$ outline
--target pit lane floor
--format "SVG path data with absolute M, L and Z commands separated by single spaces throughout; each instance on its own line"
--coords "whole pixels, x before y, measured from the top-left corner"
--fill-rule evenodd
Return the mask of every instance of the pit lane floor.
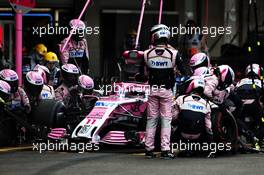
M 238 174 L 240 175 L 263 174 L 264 170 L 264 154 L 242 154 L 223 156 L 213 159 L 207 159 L 202 157 L 182 158 L 177 158 L 174 160 L 163 160 L 158 158 L 152 159 L 147 159 L 144 157 L 143 150 L 127 148 L 123 149 L 119 148 L 111 148 L 103 151 L 95 152 L 76 153 L 70 152 L 47 152 L 41 153 L 28 149 L 24 150 L 20 149 L 14 150 L 9 150 L 0 152 L 0 175 L 54 175 L 61 174 L 65 175 L 70 174 L 83 174 L 87 175 L 91 174 L 96 175 L 138 175 L 142 174 L 147 175 L 174 175 L 178 174 L 185 175 L 191 175 L 196 174 L 200 175 L 211 174 L 227 175 L 231 174 L 234 175 Z

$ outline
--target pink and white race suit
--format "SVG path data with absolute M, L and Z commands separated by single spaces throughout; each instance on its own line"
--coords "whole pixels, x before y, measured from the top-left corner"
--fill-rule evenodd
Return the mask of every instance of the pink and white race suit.
M 19 87 L 18 86 L 18 90 L 14 93 L 11 96 L 11 103 L 10 105 L 12 109 L 14 109 L 18 107 L 27 107 L 28 109 L 27 108 L 28 112 L 27 110 L 28 113 L 31 109 L 31 107 L 29 99 L 26 93 L 23 88 Z
M 72 39 L 70 39 L 70 40 L 65 48 L 65 50 L 64 51 L 60 53 L 60 57 L 62 64 L 66 64 L 69 63 L 73 64 L 77 66 L 76 63 L 77 63 L 83 74 L 86 74 L 89 68 L 89 57 L 88 44 L 86 39 L 82 39 L 81 41 L 75 41 Z M 66 43 L 67 38 L 63 40 L 60 45 L 60 50 L 61 50 L 64 44 L 65 43 Z
M 227 88 L 228 89 L 222 90 L 218 90 L 217 88 L 219 84 L 219 79 L 214 75 L 209 75 L 204 77 L 205 83 L 204 94 L 211 100 L 215 103 L 220 104 L 222 104 L 227 97 L 229 96 L 230 92 L 234 90 L 234 86 L 232 85 Z
M 55 99 L 55 92 L 53 86 L 48 85 L 44 85 L 40 95 L 40 99 Z
M 194 94 L 192 95 L 183 95 L 178 97 L 175 102 L 173 110 L 173 120 L 177 120 L 181 112 L 183 117 L 188 117 L 188 122 L 194 121 L 196 124 L 200 122 L 198 122 L 194 120 L 204 118 L 204 122 L 205 126 L 199 126 L 205 128 L 206 131 L 212 131 L 211 115 L 211 111 L 210 104 L 205 100 L 199 96 Z M 181 130 L 181 134 L 183 138 L 188 139 L 197 139 L 199 138 L 201 134 L 200 132 L 194 133 L 196 131 L 188 131 L 188 129 L 184 127 L 182 132 Z M 200 127 L 196 127 L 198 128 L 194 128 L 194 130 L 195 130 Z
M 146 130 L 146 137 L 145 146 L 147 151 L 151 151 L 154 149 L 155 135 L 159 116 L 161 116 L 161 151 L 169 151 L 170 149 L 171 122 L 172 118 L 172 114 L 173 94 L 172 90 L 174 83 L 174 69 L 176 65 L 176 58 L 178 54 L 178 51 L 169 47 L 162 45 L 158 45 L 144 52 L 144 57 L 145 63 L 148 69 L 149 83 L 151 87 L 150 93 L 148 101 L 148 114 Z M 158 88 L 153 88 L 156 86 Z
M 248 105 L 253 103 L 256 102 L 256 97 L 261 97 L 263 92 L 261 80 L 257 79 L 254 79 L 254 82 L 252 79 L 248 78 L 243 78 L 245 79 L 241 79 L 236 85 L 236 91 L 239 95 L 242 100 L 243 104 L 244 104 Z M 253 87 L 253 82 L 255 85 L 255 90 Z

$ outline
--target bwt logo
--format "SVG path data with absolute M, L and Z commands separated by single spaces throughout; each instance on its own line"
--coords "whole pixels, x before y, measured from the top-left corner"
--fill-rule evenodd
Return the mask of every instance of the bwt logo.
M 114 103 L 99 102 L 96 102 L 95 106 L 100 107 L 112 107 L 116 104 Z
M 49 95 L 48 93 L 44 93 L 40 95 L 45 99 L 46 99 L 50 96 Z
M 84 53 L 84 51 L 82 50 L 80 51 L 70 51 L 69 54 L 70 57 L 80 58 L 83 57 Z
M 156 61 L 155 63 L 155 61 L 151 61 L 151 64 L 155 66 L 168 66 L 168 62 L 164 61 L 166 62 L 160 62 Z
M 195 110 L 203 110 L 205 108 L 202 106 L 192 104 L 188 104 L 188 107 Z
M 204 82 L 202 81 L 198 81 L 199 86 L 200 85 L 204 85 Z

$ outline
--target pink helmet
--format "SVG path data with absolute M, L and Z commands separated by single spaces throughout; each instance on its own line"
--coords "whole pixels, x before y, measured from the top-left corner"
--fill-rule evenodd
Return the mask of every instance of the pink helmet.
M 18 76 L 16 72 L 10 69 L 2 69 L 4 70 L 0 71 L 0 79 L 6 81 L 11 87 L 11 93 L 15 93 L 18 89 Z
M 31 71 L 26 74 L 25 83 L 24 82 L 25 89 L 28 95 L 34 96 L 35 97 L 39 96 L 42 90 L 44 83 L 44 81 L 42 75 L 41 76 L 40 72 L 36 71 Z
M 77 85 L 78 83 L 79 69 L 73 64 L 66 64 L 61 67 L 61 70 L 64 83 L 69 86 Z
M 82 75 L 78 78 L 78 82 L 79 86 L 85 90 L 90 90 L 94 88 L 94 82 L 92 78 L 86 75 Z
M 6 82 L 2 80 L 0 80 L 0 99 L 4 100 L 4 102 L 7 101 L 10 96 L 11 92 L 11 88 L 9 84 Z
M 256 64 L 252 64 L 252 66 L 250 65 L 247 66 L 245 73 L 246 76 L 254 76 L 260 78 L 261 74 L 263 70 L 260 66 L 261 65 Z
M 204 76 L 210 74 L 210 69 L 207 67 L 200 67 L 196 69 L 195 68 L 193 75 L 194 76 Z
M 235 79 L 235 75 L 233 70 L 230 66 L 226 65 L 221 65 L 217 67 L 214 71 L 215 75 L 219 76 L 220 78 L 219 87 L 220 89 L 224 89 L 231 85 L 234 81 Z
M 196 68 L 205 66 L 206 67 L 210 67 L 210 60 L 208 56 L 204 53 L 198 53 L 194 55 L 193 55 L 190 60 L 190 66 L 192 70 L 195 70 Z
M 83 32 L 85 29 L 85 23 L 83 21 L 76 19 L 72 19 L 74 20 L 71 20 L 69 24 L 71 28 L 77 30 L 73 33 L 72 38 L 73 40 L 77 41 L 81 41 L 84 37 L 84 32 Z
M 33 70 L 36 71 L 38 71 L 41 75 L 44 81 L 44 84 L 47 84 L 48 82 L 48 78 L 50 74 L 50 73 L 49 69 L 45 66 L 37 64 L 34 68 Z
M 192 76 L 188 81 L 187 79 L 188 85 L 186 91 L 187 94 L 192 92 L 194 91 L 198 91 L 196 92 L 202 93 L 204 91 L 205 83 L 203 78 L 199 76 Z
M 72 19 L 69 24 L 71 28 L 77 27 L 76 28 L 76 30 L 84 30 L 85 28 L 85 23 L 81 20 L 76 19 Z

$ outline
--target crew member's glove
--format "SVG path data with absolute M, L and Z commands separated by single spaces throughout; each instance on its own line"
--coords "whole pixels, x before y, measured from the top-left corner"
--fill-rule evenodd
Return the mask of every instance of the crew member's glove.
M 0 109 L 4 108 L 5 104 L 5 102 L 0 96 Z

